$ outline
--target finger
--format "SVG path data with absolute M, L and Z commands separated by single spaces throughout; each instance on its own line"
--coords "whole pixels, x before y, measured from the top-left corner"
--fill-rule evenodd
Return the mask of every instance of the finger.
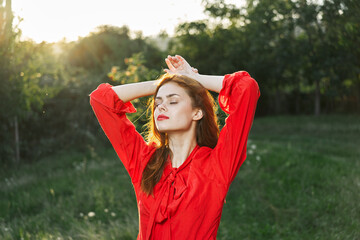
M 175 68 L 177 69 L 182 65 L 178 62 L 180 61 L 174 60 L 171 62 L 174 67 Z
M 173 57 L 169 55 L 168 55 L 167 59 L 171 62 L 172 65 L 174 62 L 174 57 Z
M 168 55 L 167 59 L 168 59 L 173 67 L 176 68 L 179 66 L 178 62 L 176 58 L 169 55 Z M 173 69 L 169 68 L 172 70 L 175 70 Z
M 172 63 L 173 61 L 173 57 L 169 55 L 168 55 L 167 59 Z
M 171 62 L 175 68 L 179 67 L 180 64 L 177 58 L 175 57 L 171 57 Z
M 185 60 L 182 56 L 178 55 L 174 56 L 180 61 L 184 61 Z
M 167 58 L 166 57 L 165 61 L 167 65 L 171 71 L 175 71 L 176 70 L 169 59 Z
M 180 55 L 176 55 L 175 58 L 176 58 L 178 62 L 184 62 L 184 57 L 183 59 Z

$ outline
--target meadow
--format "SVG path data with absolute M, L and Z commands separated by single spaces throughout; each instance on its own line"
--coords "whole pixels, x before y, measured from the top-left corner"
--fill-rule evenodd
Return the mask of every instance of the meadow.
M 248 144 L 248 157 L 231 186 L 224 207 L 218 234 L 219 240 L 256 239 L 337 239 L 341 240 L 360 239 L 360 116 L 323 115 L 318 117 L 308 116 L 282 116 L 255 118 Z M 136 239 L 138 228 L 138 217 L 135 197 L 130 180 L 120 161 L 111 148 L 99 150 L 89 146 L 87 153 L 73 152 L 62 152 L 39 160 L 31 164 L 1 168 L 0 173 L 0 239 Z

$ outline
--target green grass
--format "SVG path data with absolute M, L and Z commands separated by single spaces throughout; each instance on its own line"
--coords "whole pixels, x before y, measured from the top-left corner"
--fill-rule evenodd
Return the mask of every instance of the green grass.
M 360 239 L 360 116 L 326 116 L 316 117 L 306 116 L 296 117 L 284 116 L 260 118 L 255 120 L 248 145 L 248 157 L 230 188 L 224 208 L 217 239 L 342 239 Z M 136 239 L 138 224 L 136 203 L 130 179 L 112 149 L 98 152 L 91 149 L 86 153 L 65 153 L 46 158 L 31 165 L 25 165 L 18 168 L 0 169 L 0 239 Z M 90 212 L 96 213 L 94 217 L 88 217 Z

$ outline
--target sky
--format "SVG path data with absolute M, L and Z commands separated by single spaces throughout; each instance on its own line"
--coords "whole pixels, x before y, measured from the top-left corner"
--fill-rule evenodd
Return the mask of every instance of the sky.
M 127 25 L 131 31 L 142 31 L 143 36 L 156 36 L 161 31 L 165 30 L 169 35 L 173 34 L 175 28 L 179 23 L 205 19 L 206 15 L 203 12 L 202 0 L 30 0 L 12 0 L 12 8 L 16 19 L 19 17 L 23 19 L 19 24 L 22 34 L 22 39 L 31 39 L 37 42 L 55 42 L 66 38 L 67 41 L 74 41 L 81 37 L 87 36 L 91 32 L 95 30 L 97 26 L 104 25 L 120 26 Z M 244 0 L 227 0 L 226 3 L 236 3 Z

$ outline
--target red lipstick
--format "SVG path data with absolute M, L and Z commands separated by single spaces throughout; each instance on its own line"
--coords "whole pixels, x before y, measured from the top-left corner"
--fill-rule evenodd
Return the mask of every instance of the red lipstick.
M 162 114 L 158 116 L 157 119 L 158 120 L 160 121 L 165 120 L 170 118 L 166 116 L 167 115 Z

